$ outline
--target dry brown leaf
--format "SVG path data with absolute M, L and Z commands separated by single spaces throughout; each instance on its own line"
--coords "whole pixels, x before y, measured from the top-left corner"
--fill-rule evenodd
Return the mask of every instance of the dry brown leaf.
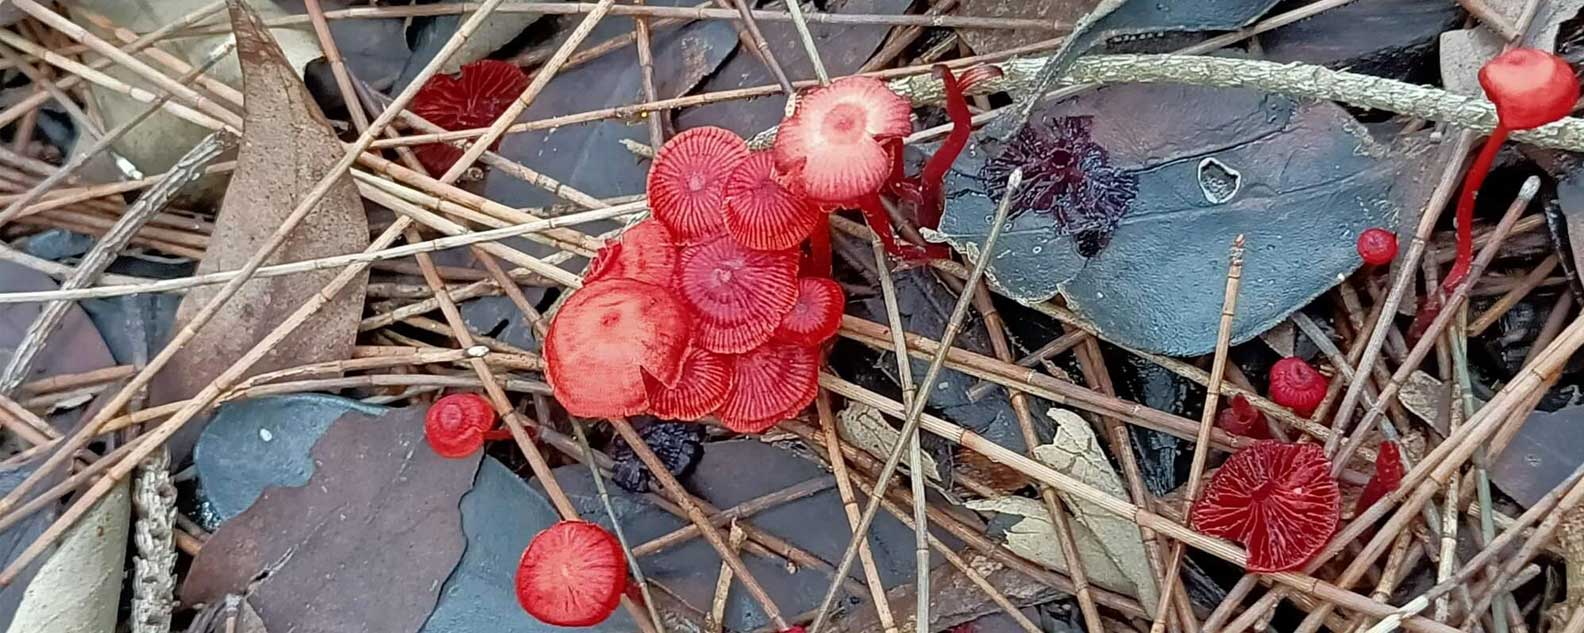
M 236 0 L 228 2 L 242 68 L 246 106 L 244 132 L 236 171 L 228 188 L 203 260 L 196 269 L 199 274 L 239 269 L 280 226 L 303 194 L 323 177 L 344 152 L 329 123 L 256 13 Z M 156 404 L 184 399 L 196 393 L 329 282 L 339 272 L 332 269 L 250 281 L 228 302 L 156 379 L 151 392 Z M 352 180 L 344 175 L 265 263 L 283 263 L 360 251 L 368 246 L 368 220 Z M 366 274 L 319 311 L 312 320 L 279 343 L 249 371 L 249 375 L 302 364 L 346 358 L 351 353 L 364 300 Z M 183 325 L 218 293 L 218 285 L 196 288 L 182 300 L 176 324 Z M 170 440 L 174 458 L 184 458 L 201 428 L 192 424 Z

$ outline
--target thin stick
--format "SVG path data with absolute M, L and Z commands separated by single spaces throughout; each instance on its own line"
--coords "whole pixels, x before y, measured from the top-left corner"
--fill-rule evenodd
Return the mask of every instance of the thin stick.
M 1472 337 L 1478 336 L 1497 321 L 1544 281 L 1546 277 L 1558 267 L 1560 261 L 1557 255 L 1553 253 L 1544 259 L 1524 276 L 1519 283 L 1509 290 L 1475 319 L 1469 326 L 1468 335 Z
M 1210 383 L 1203 406 L 1186 489 L 1184 513 L 1186 517 L 1187 505 L 1198 497 L 1204 469 L 1209 455 L 1210 433 L 1217 415 L 1220 386 L 1224 378 L 1233 323 L 1241 284 L 1245 242 L 1243 234 L 1238 234 L 1231 248 L 1217 338 L 1210 376 Z M 1157 608 L 1151 628 L 1152 633 L 1164 631 L 1167 623 L 1169 601 L 1165 597 L 1172 595 L 1180 577 L 1178 572 L 1185 549 L 1181 542 L 1174 542 L 1167 558 L 1166 568 L 1160 583 L 1162 599 Z
M 640 70 L 641 88 L 644 101 L 651 102 L 658 100 L 658 96 L 654 80 L 654 69 L 649 18 L 640 16 L 634 18 L 634 30 L 633 34 L 636 45 L 636 52 Z M 646 117 L 650 140 L 650 147 L 658 150 L 665 142 L 664 112 L 657 112 Z M 634 5 L 642 5 L 645 0 L 634 0 Z
M 855 559 L 858 542 L 865 538 L 886 489 L 889 485 L 907 445 L 905 439 L 917 432 L 927 398 L 915 398 L 907 410 L 897 444 L 893 446 L 877 478 L 877 494 L 871 495 L 854 535 L 845 550 L 837 569 L 837 578 L 845 577 Z M 1021 185 L 1022 171 L 1018 168 L 1009 178 L 1006 193 L 999 205 L 994 221 L 965 287 L 970 287 L 979 282 L 992 257 L 993 248 L 1001 233 L 1004 220 L 1010 208 L 1012 194 Z M 972 302 L 972 293 L 965 292 L 960 295 L 942 334 L 942 344 L 927 369 L 922 383 L 926 385 L 934 384 L 945 361 L 946 352 L 951 346 Z M 809 629 L 810 633 L 819 633 L 833 603 L 840 584 L 833 582 L 826 592 Z
M 830 403 L 829 394 L 822 389 L 817 393 L 816 408 L 824 436 L 828 457 L 838 492 L 850 529 L 855 529 L 861 516 L 852 488 L 845 459 L 840 452 L 841 441 Z M 883 631 L 892 633 L 898 630 L 881 577 L 866 539 L 860 546 L 859 556 L 872 601 Z M 928 574 L 929 570 L 926 566 L 921 572 Z M 915 471 L 915 477 L 921 476 Z
M 927 475 L 923 470 L 922 453 L 919 436 L 916 432 L 910 436 L 899 436 L 898 442 L 907 442 L 911 485 L 913 498 L 913 520 L 920 528 L 915 530 L 915 627 L 923 627 L 929 624 L 930 578 L 928 523 L 925 490 Z M 870 243 L 882 292 L 882 297 L 888 322 L 895 333 L 903 330 L 895 283 L 883 244 L 877 237 L 871 237 Z M 909 407 L 919 395 L 913 380 L 910 358 L 906 351 L 906 342 L 899 336 L 893 336 L 892 344 L 903 405 Z M 859 514 L 855 505 L 851 512 L 851 527 L 857 535 Z M 839 457 L 834 448 L 839 445 L 839 438 L 827 438 L 835 459 Z M 863 549 L 867 549 L 867 539 L 862 537 L 859 541 L 861 556 Z M 829 230 L 822 227 L 815 230 Z
M 770 71 L 783 92 L 789 96 L 793 95 L 795 90 L 791 81 L 778 61 L 757 23 L 752 11 L 745 0 L 717 0 L 723 6 L 734 7 L 739 13 L 741 20 L 742 34 L 748 41 L 756 55 Z M 657 150 L 659 145 L 653 145 Z
M 804 13 L 801 4 L 801 0 L 787 0 L 786 5 L 790 19 L 793 24 L 820 85 L 826 85 L 830 84 L 830 78 L 808 25 L 808 18 Z M 922 628 L 918 633 L 927 633 Z M 920 628 L 926 625 L 920 622 Z
M 723 560 L 720 566 L 713 594 L 710 611 L 706 624 L 706 630 L 715 633 L 720 633 L 723 629 L 726 606 L 733 575 L 731 566 Z M 740 549 L 745 538 L 745 532 L 733 521 L 730 525 L 728 537 L 728 545 L 734 552 Z

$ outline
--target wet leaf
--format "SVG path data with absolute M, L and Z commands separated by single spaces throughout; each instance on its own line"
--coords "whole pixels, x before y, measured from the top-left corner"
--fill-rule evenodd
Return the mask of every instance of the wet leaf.
M 1437 37 L 1443 32 L 1459 25 L 1465 16 L 1458 6 L 1434 0 L 1386 0 L 1377 2 L 1351 3 L 1329 9 L 1317 15 L 1277 29 L 1260 37 L 1266 57 L 1272 61 L 1313 63 L 1367 74 L 1409 80 L 1424 73 L 1424 64 L 1436 50 Z
M 1571 169 L 1558 181 L 1556 204 L 1544 206 L 1551 236 L 1559 257 L 1559 261 L 1569 280 L 1569 285 L 1576 296 L 1584 296 L 1584 286 L 1581 282 L 1580 271 L 1584 263 L 1584 170 Z
M 233 1 L 230 12 L 244 69 L 245 128 L 236 171 L 230 183 L 204 257 L 197 269 L 199 274 L 239 269 L 280 226 L 305 192 L 312 188 L 343 155 L 342 146 L 276 43 L 261 27 L 258 15 Z M 249 281 L 184 348 L 156 379 L 150 394 L 156 403 L 179 401 L 196 393 L 265 336 L 339 273 L 335 269 Z M 266 260 L 266 265 L 362 251 L 368 244 L 368 224 L 361 200 L 350 178 L 344 174 L 280 247 Z M 363 307 L 366 273 L 313 315 L 313 321 L 272 346 L 270 352 L 250 369 L 249 375 L 302 364 L 350 357 Z M 203 286 L 188 293 L 178 312 L 178 323 L 185 323 L 219 292 L 219 286 Z M 184 459 L 202 426 L 190 424 L 170 440 L 175 461 Z
M 1554 618 L 1553 625 L 1565 625 L 1569 614 L 1584 606 L 1584 512 L 1576 507 L 1564 513 L 1557 532 L 1556 545 L 1562 550 L 1566 566 L 1567 593 L 1564 602 L 1552 606 L 1547 612 L 1547 617 Z
M 1045 566 L 1064 572 L 1067 566 L 1057 533 L 1049 518 L 1043 502 L 1026 497 L 1010 496 L 993 499 L 971 500 L 966 503 L 967 507 L 982 512 L 994 512 L 1009 516 L 992 523 L 992 530 L 1001 525 L 1007 546 L 1015 553 Z M 1085 524 L 1070 522 L 1079 556 L 1085 566 L 1090 582 L 1110 590 L 1131 595 L 1136 594 L 1136 586 L 1116 565 L 1097 536 Z
M 842 438 L 849 443 L 869 453 L 877 459 L 884 461 L 900 438 L 900 433 L 889 425 L 878 409 L 854 402 L 847 405 L 837 416 L 838 429 Z M 921 465 L 929 481 L 940 482 L 940 468 L 932 456 L 924 452 L 921 456 Z
M 1570 406 L 1556 411 L 1535 411 L 1531 413 L 1506 449 L 1497 456 L 1490 469 L 1491 479 L 1502 491 L 1526 508 L 1535 503 L 1576 469 L 1584 458 L 1584 435 L 1578 432 L 1579 425 L 1584 424 L 1584 406 Z
M 48 339 L 27 380 L 32 380 L 57 375 L 79 373 L 111 366 L 115 364 L 104 341 L 92 323 L 79 307 L 69 308 L 59 327 Z M 0 362 L 8 361 L 30 325 L 36 318 L 41 308 L 40 303 L 0 303 Z M 0 262 L 0 291 L 7 292 L 58 290 L 58 284 L 42 273 L 10 262 Z
M 459 499 L 472 484 L 479 458 L 444 459 L 429 451 L 422 437 L 422 407 L 392 410 L 376 418 L 350 412 L 331 425 L 312 451 L 315 471 L 306 486 L 269 488 L 250 508 L 221 526 L 195 560 L 180 595 L 186 603 L 205 602 L 249 590 L 252 602 L 265 622 L 273 630 L 401 633 L 417 631 L 434 605 L 440 587 L 463 552 Z
M 1106 225 L 1079 231 L 1054 214 L 1029 212 L 1012 219 L 993 255 L 988 277 L 1008 296 L 1023 302 L 1041 301 L 1061 292 L 1073 309 L 1094 322 L 1103 337 L 1125 345 L 1171 355 L 1205 354 L 1214 347 L 1215 331 L 1199 326 L 1217 320 L 1225 278 L 1227 250 L 1236 235 L 1245 234 L 1248 246 L 1243 288 L 1233 332 L 1234 343 L 1250 339 L 1325 291 L 1359 264 L 1353 242 L 1366 227 L 1391 224 L 1403 200 L 1419 205 L 1417 179 L 1398 177 L 1414 162 L 1374 142 L 1344 110 L 1330 103 L 1297 103 L 1284 97 L 1249 91 L 1158 85 L 1121 85 L 1102 89 L 1038 111 L 1035 118 L 1091 116 L 1093 140 L 1106 150 L 1111 165 L 1137 177 L 1137 192 L 1106 242 L 1083 240 Z M 955 246 L 974 258 L 995 207 L 978 175 L 986 158 L 981 148 L 971 148 L 947 179 L 949 199 L 941 230 Z
M 1406 410 L 1438 429 L 1446 432 L 1446 423 L 1445 414 L 1448 410 L 1450 394 L 1449 388 L 1437 379 L 1422 371 L 1417 370 L 1412 373 L 1399 392 L 1398 399 Z
M 497 9 L 480 27 L 468 35 L 465 41 L 438 71 L 446 74 L 458 72 L 462 65 L 485 57 L 520 36 L 526 28 L 538 21 L 542 16 L 536 13 L 516 12 L 504 12 Z M 414 49 L 392 90 L 393 94 L 405 88 L 432 59 L 471 13 L 461 13 L 414 20 Z M 505 0 L 499 8 L 512 4 L 529 0 Z
M 1108 460 L 1088 422 L 1069 410 L 1052 408 L 1046 415 L 1056 423 L 1056 433 L 1053 442 L 1033 449 L 1036 459 L 1063 473 L 1082 481 L 1120 499 L 1128 499 L 1128 494 L 1122 480 Z M 1139 527 L 1130 520 L 1108 512 L 1094 504 L 1063 493 L 1062 498 L 1079 523 L 1089 528 L 1102 545 L 1106 555 L 1123 575 L 1128 578 L 1136 589 L 1135 594 L 1148 611 L 1159 597 L 1154 574 L 1150 567 Z

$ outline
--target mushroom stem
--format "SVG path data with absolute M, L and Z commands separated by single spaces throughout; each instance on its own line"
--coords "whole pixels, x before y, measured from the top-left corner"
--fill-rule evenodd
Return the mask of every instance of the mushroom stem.
M 809 235 L 810 255 L 810 275 L 828 278 L 833 274 L 832 259 L 831 229 L 828 215 L 823 214 Z
M 1456 228 L 1457 232 L 1456 257 L 1453 266 L 1442 283 L 1442 295 L 1450 295 L 1457 286 L 1467 278 L 1472 263 L 1472 227 L 1475 196 L 1489 172 L 1495 157 L 1511 130 L 1499 121 L 1467 173 L 1462 187 L 1456 210 Z
M 920 199 L 917 211 L 917 221 L 920 227 L 937 229 L 942 215 L 944 202 L 942 192 L 945 175 L 967 145 L 972 127 L 972 117 L 959 82 L 945 65 L 936 65 L 933 70 L 934 74 L 941 79 L 945 87 L 946 109 L 953 126 L 946 139 L 929 158 L 919 176 Z

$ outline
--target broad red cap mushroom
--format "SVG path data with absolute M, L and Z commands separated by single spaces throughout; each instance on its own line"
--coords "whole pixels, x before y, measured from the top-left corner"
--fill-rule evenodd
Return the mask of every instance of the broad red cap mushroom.
M 726 228 L 733 238 L 746 247 L 761 250 L 781 250 L 796 247 L 812 232 L 825 213 L 819 206 L 813 204 L 800 192 L 788 186 L 789 179 L 775 170 L 773 157 L 767 152 L 755 152 L 738 164 L 726 182 Z
M 1259 439 L 1270 439 L 1270 433 L 1263 413 L 1253 406 L 1242 394 L 1233 397 L 1229 407 L 1219 412 L 1216 419 L 1217 425 L 1227 432 L 1235 435 Z
M 1398 253 L 1398 244 L 1396 236 L 1393 232 L 1379 227 L 1371 227 L 1360 234 L 1357 240 L 1356 249 L 1364 263 L 1370 266 L 1382 266 L 1390 263 Z
M 834 337 L 840 327 L 845 308 L 845 297 L 841 286 L 831 279 L 818 277 L 803 277 L 798 280 L 798 294 L 796 303 L 784 317 L 774 335 L 775 339 L 806 346 L 817 346 Z
M 494 426 L 496 419 L 494 408 L 488 400 L 476 393 L 457 393 L 444 396 L 435 401 L 426 412 L 424 429 L 426 441 L 435 453 L 445 458 L 458 458 L 465 457 L 482 448 L 486 433 Z
M 1377 501 L 1396 490 L 1406 474 L 1396 442 L 1385 441 L 1380 444 L 1375 462 L 1375 471 L 1366 484 L 1355 506 L 1355 513 L 1362 513 Z
M 688 242 L 719 231 L 726 208 L 726 183 L 733 170 L 749 155 L 746 143 L 734 133 L 718 127 L 698 127 L 681 132 L 666 143 L 656 155 L 646 183 L 652 214 L 667 226 L 679 241 Z
M 656 380 L 646 376 L 650 413 L 664 419 L 691 421 L 699 419 L 717 410 L 724 402 L 733 382 L 735 360 L 733 356 L 711 352 L 695 345 L 689 352 L 683 364 L 680 377 L 672 387 L 668 387 Z
M 737 357 L 732 389 L 717 414 L 724 426 L 741 433 L 760 433 L 801 411 L 812 402 L 818 390 L 819 354 L 817 348 L 773 341 Z
M 806 193 L 816 200 L 836 202 L 850 201 L 878 192 L 891 176 L 893 163 L 884 143 L 911 133 L 910 104 L 880 81 L 869 77 L 847 77 L 811 91 L 801 99 L 794 114 L 781 123 L 774 146 L 775 166 L 788 173 L 797 174 Z
M 743 353 L 766 342 L 797 301 L 798 287 L 797 281 L 798 255 L 796 250 L 764 251 L 745 248 L 725 233 L 711 240 L 682 249 L 677 277 L 678 292 L 684 302 L 698 317 L 694 333 L 696 343 L 705 349 L 719 353 Z
M 688 347 L 692 321 L 685 307 L 668 288 L 631 280 L 611 279 L 587 284 L 570 297 L 553 318 L 544 345 L 547 378 L 558 401 L 574 416 L 596 418 L 628 416 L 644 411 L 648 404 L 644 373 L 665 385 L 677 384 Z
M 1270 399 L 1280 405 L 1290 409 L 1299 416 L 1306 417 L 1311 416 L 1324 398 L 1328 387 L 1327 379 L 1303 359 L 1296 357 L 1287 357 L 1276 362 L 1271 368 L 1268 389 Z
M 1191 527 L 1203 533 L 1242 542 L 1248 550 L 1247 569 L 1252 572 L 1276 572 L 1297 569 L 1310 560 L 1328 541 L 1340 521 L 1340 492 L 1336 482 L 1330 475 L 1330 463 L 1320 446 L 1310 443 L 1302 444 L 1266 440 L 1257 442 L 1230 457 L 1211 479 L 1203 495 L 1193 503 L 1190 512 Z
M 1552 53 L 1532 48 L 1513 48 L 1488 61 L 1479 71 L 1479 81 L 1483 90 L 1496 108 L 1501 125 L 1511 130 L 1523 130 L 1535 128 L 1561 119 L 1571 112 L 1580 95 L 1579 83 L 1567 61 Z
M 596 254 L 585 276 L 585 283 L 606 279 L 630 279 L 661 286 L 669 286 L 674 278 L 679 252 L 668 229 L 657 220 L 649 219 L 634 225 L 621 235 L 607 242 Z
M 528 85 L 528 78 L 516 65 L 496 60 L 480 60 L 461 66 L 460 76 L 434 75 L 415 95 L 409 107 L 413 113 L 446 130 L 460 130 L 487 127 L 518 98 Z M 415 152 L 426 169 L 434 174 L 444 173 L 463 154 L 462 150 L 448 143 L 432 143 L 417 146 Z
M 520 605 L 532 616 L 546 624 L 565 627 L 586 627 L 601 623 L 611 615 L 619 603 L 627 581 L 625 557 L 618 541 L 598 525 L 581 521 L 560 521 L 537 534 L 522 555 L 515 575 L 516 592 Z

